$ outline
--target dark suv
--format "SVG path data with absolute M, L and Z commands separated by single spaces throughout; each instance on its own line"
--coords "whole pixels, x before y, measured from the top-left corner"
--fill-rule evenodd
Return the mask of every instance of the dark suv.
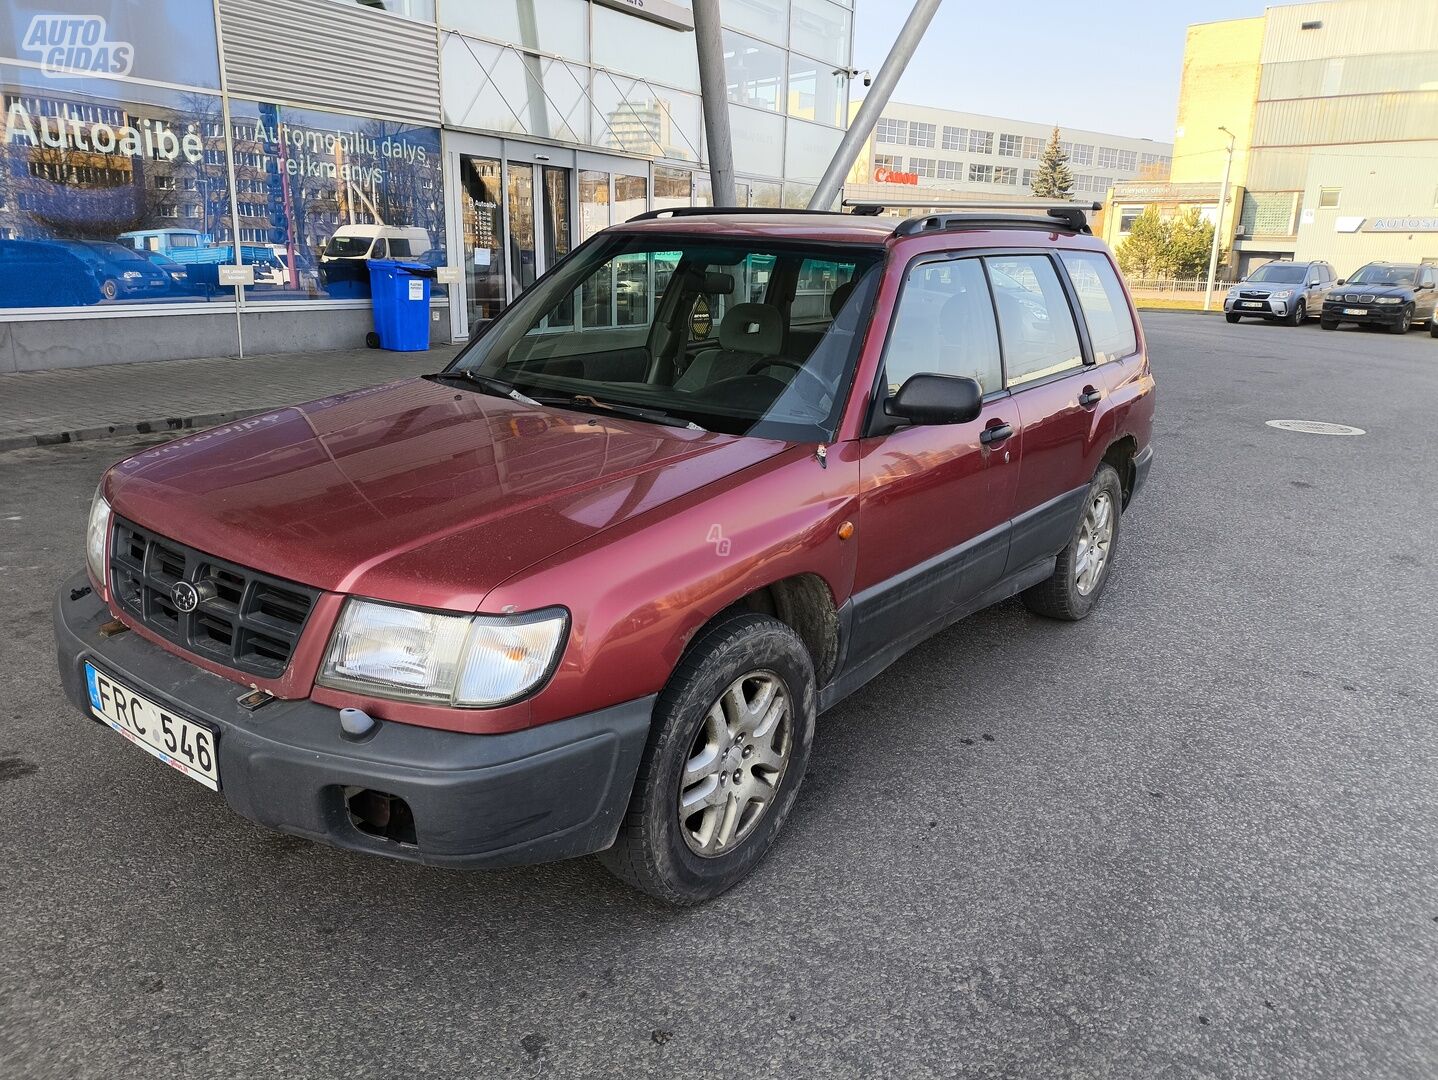
M 762 858 L 795 802 L 818 716 L 926 638 L 970 613 L 1017 594 L 1037 614 L 1075 621 L 1094 609 L 1115 567 L 1122 512 L 1149 473 L 1154 386 L 1138 321 L 1110 254 L 1072 208 L 1050 216 L 949 214 L 902 221 L 835 213 L 651 212 L 588 240 L 505 310 L 442 372 L 267 413 L 147 450 L 112 467 L 96 492 L 87 533 L 88 569 L 62 585 L 55 610 L 60 674 L 74 704 L 261 824 L 342 847 L 436 864 L 490 866 L 597 853 L 624 880 L 674 903 L 698 902 L 730 887 Z
M 1434 328 L 1435 305 L 1438 301 L 1438 284 L 1433 266 L 1423 264 L 1397 264 L 1374 262 L 1365 265 L 1346 281 L 1341 279 L 1325 298 L 1320 322 L 1323 329 L 1334 330 L 1343 322 L 1383 326 L 1391 333 L 1406 334 L 1414 323 L 1428 322 L 1431 333 Z

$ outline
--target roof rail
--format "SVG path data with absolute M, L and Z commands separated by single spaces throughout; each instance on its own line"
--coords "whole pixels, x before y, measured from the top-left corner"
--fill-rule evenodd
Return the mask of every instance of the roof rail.
M 704 216 L 734 214 L 783 214 L 787 215 L 800 214 L 835 215 L 838 211 L 775 207 L 724 207 L 682 206 L 645 211 L 628 219 L 626 223 L 670 217 Z
M 842 205 L 851 208 L 855 215 L 877 215 L 890 208 L 971 211 L 1014 211 L 1006 215 L 992 215 L 971 213 L 935 214 L 905 220 L 894 231 L 894 236 L 907 236 L 926 231 L 956 228 L 1033 227 L 1040 222 L 1028 213 L 1042 211 L 1059 227 L 1082 233 L 1090 232 L 1085 212 L 1102 210 L 1102 203 L 1042 203 L 1006 202 L 845 200 Z

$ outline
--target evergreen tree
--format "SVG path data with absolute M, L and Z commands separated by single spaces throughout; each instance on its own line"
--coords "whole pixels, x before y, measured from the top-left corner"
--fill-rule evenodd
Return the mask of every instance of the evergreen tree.
M 1032 190 L 1035 196 L 1066 201 L 1072 198 L 1074 187 L 1074 180 L 1068 165 L 1068 158 L 1060 145 L 1060 129 L 1055 126 L 1043 153 L 1034 177 Z
M 1171 262 L 1170 253 L 1172 234 L 1172 223 L 1161 218 L 1157 207 L 1151 205 L 1132 223 L 1128 236 L 1116 247 L 1115 255 L 1124 274 L 1132 278 L 1164 277 L 1169 275 Z

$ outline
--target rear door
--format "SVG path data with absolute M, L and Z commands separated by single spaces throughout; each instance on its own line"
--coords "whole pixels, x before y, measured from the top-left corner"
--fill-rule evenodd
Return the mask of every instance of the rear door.
M 997 581 L 1004 567 L 1023 435 L 1016 406 L 1004 390 L 996 321 L 981 259 L 941 253 L 916 257 L 907 267 L 886 343 L 879 400 L 894 392 L 910 375 L 925 372 L 975 377 L 987 393 L 981 416 L 965 424 L 889 427 L 880 416 L 876 433 L 861 439 L 861 536 L 856 568 L 853 631 L 848 657 L 851 664 L 913 643 Z
M 1046 251 L 985 256 L 984 263 L 994 292 L 1007 382 L 1023 428 L 1025 446 L 1005 573 L 1014 574 L 1060 551 L 1067 542 L 1081 512 L 1093 470 L 1091 450 L 1097 405 L 1109 391 L 1108 373 L 1086 356 L 1075 311 L 1077 298 L 1070 296 L 1054 254 Z
M 1438 305 L 1438 279 L 1433 268 L 1425 265 L 1419 268 L 1417 280 L 1418 288 L 1415 293 L 1415 321 L 1419 321 L 1432 319 L 1435 313 L 1435 305 Z

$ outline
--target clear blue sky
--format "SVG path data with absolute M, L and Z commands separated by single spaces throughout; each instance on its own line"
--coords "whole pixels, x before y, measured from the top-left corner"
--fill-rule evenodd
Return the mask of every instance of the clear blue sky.
M 1106 0 L 1076 4 L 1062 0 L 1011 0 L 997 3 L 978 0 L 944 0 L 897 88 L 894 100 L 1171 142 L 1172 138 L 1186 29 L 1192 23 L 1256 16 L 1282 0 Z M 856 0 L 855 67 L 877 71 L 911 7 L 913 0 Z M 863 94 L 862 82 L 855 81 L 854 97 Z

